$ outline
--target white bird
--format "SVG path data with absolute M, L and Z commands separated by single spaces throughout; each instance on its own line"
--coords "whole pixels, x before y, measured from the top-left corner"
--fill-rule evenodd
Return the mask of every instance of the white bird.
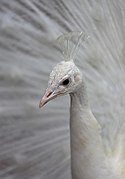
M 114 154 L 116 155 L 112 154 L 109 158 L 109 153 L 106 152 L 104 147 L 106 140 L 101 132 L 102 130 L 100 125 L 93 115 L 90 107 L 88 99 L 87 90 L 84 78 L 81 72 L 75 64 L 74 61 L 74 56 L 77 50 L 80 43 L 81 38 L 84 36 L 83 32 L 77 33 L 79 32 L 70 32 L 70 33 L 60 36 L 58 40 L 61 41 L 64 47 L 65 60 L 56 65 L 50 75 L 48 87 L 45 94 L 41 100 L 39 106 L 40 107 L 44 106 L 47 102 L 59 96 L 70 94 L 71 101 L 70 104 L 70 127 L 71 161 L 71 167 L 72 179 L 121 179 L 125 178 L 124 172 L 125 168 L 124 159 L 124 155 L 121 151 L 124 147 L 124 143 L 117 144 L 111 148 L 108 146 L 111 151 L 118 151 Z M 74 37 L 79 39 L 76 45 L 71 41 L 75 38 Z M 119 138 L 120 139 L 122 138 L 122 134 L 117 134 Z
M 54 100 L 41 110 L 38 109 L 38 102 L 40 97 L 44 92 L 49 73 L 54 66 L 61 61 L 61 51 L 57 42 L 62 43 L 63 39 L 59 38 L 55 43 L 55 39 L 62 34 L 73 31 L 82 31 L 89 35 L 90 37 L 83 46 L 79 44 L 74 53 L 70 53 L 73 48 L 77 44 L 79 35 L 72 38 L 68 51 L 63 48 L 64 54 L 64 62 L 60 65 L 68 64 L 83 73 L 84 80 L 87 85 L 87 92 L 92 112 L 96 118 L 102 142 L 104 153 L 104 157 L 109 161 L 107 165 L 112 167 L 109 171 L 124 178 L 125 172 L 124 168 L 125 164 L 125 98 L 125 0 L 66 0 L 10 0 L 0 0 L 0 179 L 71 179 L 70 149 L 69 114 L 69 99 L 68 95 Z M 89 160 L 85 160 L 83 168 L 78 162 L 79 168 L 71 171 L 75 172 L 81 169 L 86 168 L 90 170 L 89 174 L 95 174 L 101 163 L 105 165 L 101 159 L 97 158 L 96 164 L 92 164 Z M 77 61 L 65 61 L 69 54 Z M 97 152 L 93 151 L 90 158 L 95 157 L 93 153 L 103 154 L 103 151 Z M 91 163 L 91 169 L 87 167 Z M 91 144 L 96 141 L 94 139 Z M 76 162 L 71 162 L 76 165 Z

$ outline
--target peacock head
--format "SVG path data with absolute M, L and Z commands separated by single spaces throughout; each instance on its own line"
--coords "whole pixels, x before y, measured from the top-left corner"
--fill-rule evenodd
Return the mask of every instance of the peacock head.
M 78 89 L 82 81 L 82 75 L 80 71 L 73 61 L 75 55 L 79 48 L 78 48 L 80 44 L 81 39 L 87 37 L 82 33 L 84 32 L 70 32 L 70 33 L 63 35 L 58 38 L 58 42 L 60 42 L 63 47 L 63 52 L 65 59 L 65 61 L 63 61 L 57 64 L 54 68 L 50 74 L 50 77 L 48 87 L 46 90 L 45 94 L 41 100 L 40 101 L 39 106 L 40 108 L 46 104 L 49 101 L 57 97 L 58 96 L 60 96 L 72 93 L 73 92 L 77 89 Z
M 59 96 L 65 95 L 71 93 L 77 89 L 80 85 L 82 81 L 82 76 L 80 71 L 76 65 L 75 65 L 73 61 L 63 61 L 59 63 L 58 63 L 54 68 L 50 74 L 49 82 L 48 87 L 46 90 L 45 94 L 41 100 L 39 106 L 40 108 L 44 105 L 49 101 Z

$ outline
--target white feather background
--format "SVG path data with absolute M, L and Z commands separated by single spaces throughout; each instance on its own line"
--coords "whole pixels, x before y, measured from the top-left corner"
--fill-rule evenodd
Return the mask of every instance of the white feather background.
M 105 145 L 107 151 L 109 146 L 114 146 L 117 141 L 117 133 L 121 131 L 124 140 L 124 129 L 125 89 L 125 4 L 124 0 L 76 0 L 22 0 L 1 0 L 0 3 L 0 179 L 7 179 L 70 179 L 70 159 L 69 136 L 69 100 L 65 97 L 57 99 L 47 105 L 42 110 L 38 109 L 39 100 L 43 94 L 48 82 L 48 76 L 55 64 L 62 60 L 62 56 L 55 40 L 60 34 L 72 31 L 85 31 L 90 37 L 86 44 L 80 48 L 76 62 L 85 75 L 88 88 L 88 93 L 92 109 L 97 119 L 102 126 L 104 135 L 106 140 Z M 114 151 L 108 151 L 110 153 Z

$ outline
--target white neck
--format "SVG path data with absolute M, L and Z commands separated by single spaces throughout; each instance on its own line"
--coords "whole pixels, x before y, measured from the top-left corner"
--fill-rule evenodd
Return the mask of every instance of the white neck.
M 110 169 L 107 169 L 106 158 L 106 157 L 103 150 L 102 139 L 100 133 L 100 127 L 98 123 L 94 117 L 90 109 L 89 105 L 88 100 L 85 83 L 83 81 L 81 85 L 81 86 L 78 90 L 73 93 L 70 94 L 71 98 L 70 117 L 70 127 L 71 147 L 71 168 L 72 178 L 75 179 L 98 179 L 96 178 L 103 179 L 109 179 L 113 178 L 112 173 L 110 176 Z

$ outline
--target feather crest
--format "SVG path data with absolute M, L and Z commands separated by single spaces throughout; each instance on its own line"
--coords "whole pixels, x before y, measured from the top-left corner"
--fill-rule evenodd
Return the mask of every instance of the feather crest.
M 79 50 L 80 46 L 84 40 L 84 42 L 90 37 L 83 32 L 79 32 L 73 31 L 74 32 L 70 32 L 62 35 L 57 38 L 57 42 L 59 43 L 62 50 L 63 56 L 64 56 L 64 60 L 67 61 L 73 60 L 74 61 L 77 54 Z

